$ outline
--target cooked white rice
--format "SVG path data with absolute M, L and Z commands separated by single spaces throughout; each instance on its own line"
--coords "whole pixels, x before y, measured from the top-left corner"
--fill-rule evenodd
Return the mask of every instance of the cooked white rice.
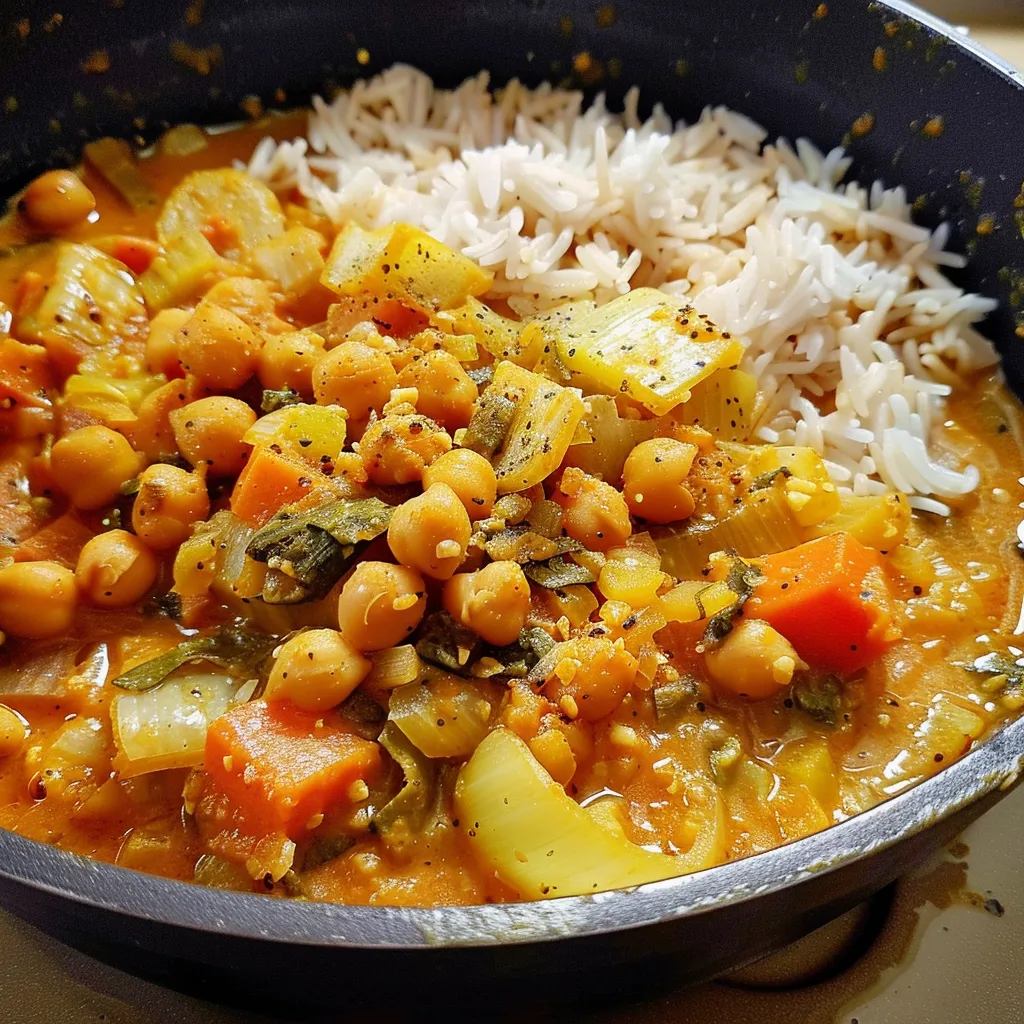
M 706 108 L 695 124 L 673 123 L 659 105 L 644 123 L 637 116 L 638 91 L 629 91 L 622 114 L 608 113 L 602 96 L 584 111 L 582 93 L 513 83 L 492 95 L 484 72 L 452 91 L 436 89 L 427 74 L 398 65 L 327 102 L 316 98 L 305 138 L 279 144 L 264 138 L 253 154 L 247 170 L 278 189 L 295 187 L 337 224 L 353 220 L 369 228 L 401 220 L 413 223 L 495 272 L 494 292 L 521 315 L 586 296 L 602 301 L 643 284 L 683 297 L 746 343 L 746 368 L 757 375 L 768 399 L 756 430 L 762 440 L 809 445 L 824 456 L 837 483 L 861 494 L 899 488 L 919 509 L 948 514 L 946 500 L 959 498 L 978 485 L 978 472 L 932 449 L 932 423 L 941 418 L 944 397 L 961 384 L 963 374 L 998 362 L 993 346 L 972 328 L 996 303 L 953 286 L 942 271 L 965 260 L 945 251 L 946 226 L 931 232 L 913 223 L 904 189 L 840 182 L 851 162 L 840 147 L 823 154 L 808 140 L 766 142 L 766 131 L 746 117 L 723 107 Z

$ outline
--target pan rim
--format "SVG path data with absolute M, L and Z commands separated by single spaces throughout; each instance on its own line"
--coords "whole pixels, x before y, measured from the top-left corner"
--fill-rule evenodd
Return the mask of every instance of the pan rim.
M 790 888 L 873 856 L 927 829 L 997 791 L 1009 792 L 1024 772 L 1024 715 L 1003 725 L 956 762 L 935 775 L 876 806 L 823 831 L 753 856 L 694 873 L 626 890 L 519 903 L 429 908 L 383 907 L 275 900 L 254 894 L 221 891 L 151 875 L 95 860 L 0 829 L 0 880 L 83 907 L 100 910 L 160 927 L 177 928 L 214 937 L 322 948 L 406 951 L 539 944 L 629 931 L 685 917 L 693 917 Z M 884 0 L 876 5 L 913 20 L 936 33 L 1019 92 L 1024 91 L 1024 73 L 941 19 L 904 0 Z

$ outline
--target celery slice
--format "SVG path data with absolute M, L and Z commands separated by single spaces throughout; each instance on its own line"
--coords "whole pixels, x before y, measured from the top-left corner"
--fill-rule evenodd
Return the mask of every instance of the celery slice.
M 596 382 L 609 392 L 628 394 L 656 415 L 662 415 L 690 398 L 692 387 L 718 369 L 737 364 L 744 351 L 740 342 L 721 333 L 707 318 L 674 299 L 652 288 L 640 288 L 617 298 L 569 324 L 559 335 L 559 356 L 568 369 Z

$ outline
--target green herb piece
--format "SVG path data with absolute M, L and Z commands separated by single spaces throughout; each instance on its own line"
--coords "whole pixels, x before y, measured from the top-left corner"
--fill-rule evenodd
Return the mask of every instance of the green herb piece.
M 962 668 L 970 672 L 990 676 L 1006 676 L 1008 682 L 1019 683 L 1024 682 L 1024 668 L 1018 660 L 1003 652 L 989 652 L 977 658 L 973 662 L 956 663 Z
M 133 477 L 123 482 L 119 488 L 119 493 L 123 496 L 133 496 L 138 493 L 141 487 L 141 483 L 139 477 Z
M 487 537 L 484 543 L 485 552 L 494 560 L 513 560 L 521 563 L 545 561 L 561 555 L 577 553 L 585 550 L 582 544 L 570 537 L 547 538 L 536 532 L 525 522 L 499 531 Z
M 394 722 L 387 722 L 378 740 L 401 770 L 403 777 L 403 785 L 396 795 L 375 813 L 372 819 L 373 828 L 392 846 L 400 847 L 406 845 L 422 828 L 435 802 L 437 790 L 437 770 L 435 764 L 412 743 Z
M 799 708 L 816 720 L 830 725 L 834 725 L 840 709 L 842 692 L 839 677 L 830 674 L 821 677 L 805 676 L 794 683 L 791 690 L 792 699 Z
M 308 845 L 303 856 L 300 870 L 304 872 L 313 870 L 339 857 L 355 844 L 355 839 L 345 834 L 325 834 L 315 836 Z
M 267 389 L 263 391 L 260 404 L 261 411 L 266 414 L 290 406 L 304 404 L 304 398 L 296 391 L 288 388 L 281 390 L 275 390 Z
M 479 637 L 456 620 L 447 612 L 442 610 L 427 616 L 421 624 L 415 646 L 416 651 L 422 659 L 447 670 L 462 675 L 469 675 L 469 666 L 479 649 L 481 641 Z
M 251 675 L 279 642 L 275 637 L 240 627 L 222 627 L 210 635 L 190 638 L 168 651 L 135 667 L 113 680 L 113 685 L 121 689 L 137 692 L 145 691 L 157 685 L 172 673 L 186 664 L 195 661 L 208 661 L 240 675 Z
M 701 643 L 706 646 L 715 645 L 731 632 L 735 618 L 745 603 L 753 593 L 756 586 L 764 579 L 759 569 L 734 555 L 725 581 L 730 590 L 738 597 L 735 603 L 719 612 L 709 620 L 702 637 Z
M 269 587 L 264 586 L 263 601 L 274 604 L 289 604 L 318 600 L 330 591 L 368 542 L 386 531 L 393 512 L 393 507 L 374 497 L 359 499 L 340 499 L 308 511 L 297 512 L 288 507 L 279 513 L 265 526 L 254 534 L 246 548 L 246 555 L 289 578 L 294 583 L 290 587 L 268 574 Z
M 145 610 L 154 614 L 162 615 L 177 621 L 181 619 L 183 612 L 181 596 L 173 591 L 161 594 L 157 594 L 151 597 L 146 603 Z
M 524 563 L 522 567 L 525 574 L 532 581 L 548 589 L 559 589 L 573 585 L 595 583 L 595 578 L 589 569 L 572 561 L 557 556 L 546 561 L 533 561 Z
M 374 700 L 358 688 L 340 705 L 338 712 L 355 733 L 365 740 L 377 741 L 388 713 Z
M 501 447 L 508 433 L 516 413 L 516 404 L 495 389 L 488 387 L 478 399 L 475 411 L 467 427 L 462 440 L 462 447 L 472 450 L 490 460 Z
M 653 692 L 656 718 L 660 724 L 669 725 L 677 719 L 685 709 L 693 706 L 700 692 L 700 685 L 695 677 L 683 674 L 677 679 L 663 683 L 655 688 Z
M 781 467 L 767 471 L 754 478 L 750 485 L 749 490 L 752 492 L 765 489 L 773 485 L 777 478 L 781 477 L 785 479 L 792 477 L 793 473 L 786 465 Z

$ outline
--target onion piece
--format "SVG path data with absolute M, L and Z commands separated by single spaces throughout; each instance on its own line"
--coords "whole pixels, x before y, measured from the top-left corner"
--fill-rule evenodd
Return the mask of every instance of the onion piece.
M 239 682 L 228 675 L 191 673 L 172 678 L 149 691 L 121 693 L 114 698 L 111 714 L 118 751 L 112 764 L 123 779 L 150 772 L 174 768 L 195 767 L 202 765 L 208 726 L 231 706 L 239 688 Z
M 454 677 L 442 677 L 425 684 L 414 683 L 396 688 L 391 694 L 389 718 L 418 749 L 431 758 L 464 757 L 470 755 L 486 734 L 492 711 L 491 705 L 476 685 Z

